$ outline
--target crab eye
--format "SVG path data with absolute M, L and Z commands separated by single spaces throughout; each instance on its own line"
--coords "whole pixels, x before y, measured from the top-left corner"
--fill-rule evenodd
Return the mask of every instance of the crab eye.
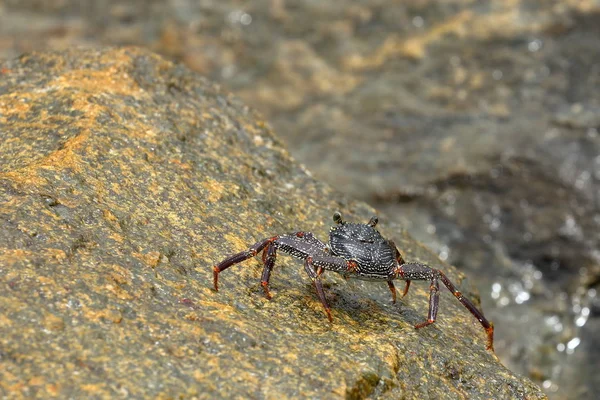
M 378 222 L 378 217 L 376 216 L 372 216 L 368 223 L 369 226 L 374 227 L 376 226 Z
M 343 222 L 341 213 L 339 211 L 335 211 L 333 215 L 333 221 L 337 224 L 342 224 Z

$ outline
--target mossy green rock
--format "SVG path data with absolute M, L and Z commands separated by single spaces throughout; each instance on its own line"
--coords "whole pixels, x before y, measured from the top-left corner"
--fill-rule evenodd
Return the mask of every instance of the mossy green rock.
M 147 51 L 132 48 L 29 54 L 0 66 L 0 395 L 9 397 L 268 398 L 544 398 L 537 386 L 505 369 L 485 347 L 485 333 L 475 319 L 447 292 L 442 293 L 440 316 L 436 325 L 417 331 L 412 326 L 426 317 L 428 284 L 415 283 L 408 296 L 393 306 L 386 283 L 348 282 L 329 273 L 324 278 L 335 321 L 330 325 L 300 263 L 282 255 L 271 279 L 274 300 L 266 300 L 259 284 L 261 261 L 252 259 L 221 274 L 221 291 L 212 290 L 212 264 L 266 236 L 303 228 L 325 239 L 333 210 L 340 209 L 348 220 L 366 221 L 375 212 L 365 204 L 348 200 L 313 178 L 290 156 L 260 116 L 214 84 Z M 382 233 L 398 242 L 407 259 L 440 265 L 440 261 L 398 229 L 381 221 Z M 463 277 L 450 266 L 443 267 L 458 285 Z

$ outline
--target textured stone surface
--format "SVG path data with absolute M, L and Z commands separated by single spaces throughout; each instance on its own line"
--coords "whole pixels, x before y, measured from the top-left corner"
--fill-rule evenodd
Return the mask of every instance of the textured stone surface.
M 148 52 L 134 49 L 29 54 L 0 65 L 0 286 L 0 393 L 12 397 L 87 397 L 92 396 L 274 398 L 278 397 L 363 398 L 370 395 L 393 398 L 540 398 L 544 396 L 530 380 L 513 375 L 484 349 L 485 337 L 480 325 L 444 290 L 438 324 L 416 332 L 411 326 L 426 317 L 428 285 L 415 283 L 408 297 L 392 306 L 386 284 L 347 282 L 336 276 L 326 275 L 326 287 L 335 319 L 330 326 L 299 262 L 281 256 L 272 278 L 273 301 L 264 299 L 259 283 L 260 263 L 254 259 L 223 272 L 220 293 L 211 290 L 212 264 L 264 236 L 305 228 L 325 239 L 332 211 L 340 208 L 348 219 L 367 220 L 374 211 L 363 203 L 350 201 L 313 178 L 288 154 L 260 116 L 211 83 Z M 392 224 L 381 221 L 381 232 L 396 240 L 408 259 L 439 265 L 439 260 Z M 464 277 L 445 265 L 448 276 L 460 285 Z M 476 298 L 465 283 L 461 290 Z

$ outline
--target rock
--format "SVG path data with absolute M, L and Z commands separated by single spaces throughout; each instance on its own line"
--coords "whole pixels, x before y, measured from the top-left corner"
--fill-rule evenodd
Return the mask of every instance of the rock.
M 290 156 L 261 117 L 214 84 L 147 51 L 129 48 L 35 53 L 1 64 L 0 97 L 0 262 L 0 358 L 0 391 L 7 397 L 192 397 L 203 398 L 293 397 L 486 398 L 544 398 L 543 392 L 527 379 L 514 375 L 484 349 L 485 335 L 477 321 L 448 293 L 443 291 L 437 324 L 417 332 L 412 326 L 426 317 L 428 285 L 416 282 L 406 298 L 392 306 L 386 284 L 345 281 L 334 274 L 326 275 L 326 286 L 335 321 L 329 324 L 300 263 L 282 255 L 272 277 L 273 301 L 265 300 L 259 283 L 261 267 L 259 260 L 250 260 L 221 274 L 221 291 L 212 290 L 212 264 L 268 235 L 304 228 L 325 239 L 333 209 L 343 210 L 347 218 L 365 222 L 375 211 L 364 203 L 349 200 L 314 178 Z M 381 233 L 396 240 L 408 259 L 440 265 L 441 261 L 392 224 L 381 221 Z M 443 267 L 458 285 L 465 277 L 448 265 Z M 462 291 L 477 299 L 465 284 Z

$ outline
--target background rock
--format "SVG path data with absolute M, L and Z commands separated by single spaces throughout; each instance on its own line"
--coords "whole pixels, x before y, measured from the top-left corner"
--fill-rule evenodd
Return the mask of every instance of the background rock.
M 529 379 L 516 377 L 484 349 L 485 335 L 478 323 L 450 294 L 444 291 L 438 324 L 418 332 L 411 327 L 427 315 L 427 285 L 415 283 L 408 299 L 391 306 L 387 284 L 349 282 L 328 274 L 326 283 L 336 322 L 329 324 L 300 264 L 282 256 L 272 278 L 274 301 L 264 299 L 259 283 L 261 265 L 256 259 L 223 272 L 220 293 L 212 291 L 212 265 L 230 253 L 240 251 L 261 237 L 302 228 L 325 238 L 332 209 L 345 210 L 348 219 L 366 220 L 374 211 L 363 203 L 353 202 L 313 178 L 291 158 L 258 115 L 211 83 L 146 51 L 131 49 L 30 54 L 0 65 L 4 75 L 0 85 L 0 233 L 1 318 L 0 323 L 0 391 L 8 397 L 194 397 L 205 398 L 292 397 L 488 398 L 540 398 L 545 397 Z M 440 261 L 394 225 L 382 223 L 383 233 L 395 239 L 408 258 L 438 265 Z M 459 284 L 464 278 L 452 268 L 445 266 L 451 278 Z
M 483 306 L 497 323 L 497 353 L 507 366 L 536 380 L 554 399 L 593 398 L 600 389 L 599 376 L 592 367 L 600 355 L 597 331 L 600 324 L 599 186 L 600 176 L 598 73 L 598 31 L 600 10 L 594 1 L 405 1 L 383 0 L 330 2 L 267 0 L 244 2 L 224 0 L 133 1 L 93 2 L 61 0 L 25 1 L 0 4 L 0 57 L 10 58 L 33 49 L 106 44 L 139 44 L 181 61 L 214 80 L 218 80 L 264 114 L 287 143 L 291 152 L 320 178 L 353 197 L 365 200 L 384 212 L 383 219 L 401 225 L 451 263 L 465 269 L 482 291 Z

